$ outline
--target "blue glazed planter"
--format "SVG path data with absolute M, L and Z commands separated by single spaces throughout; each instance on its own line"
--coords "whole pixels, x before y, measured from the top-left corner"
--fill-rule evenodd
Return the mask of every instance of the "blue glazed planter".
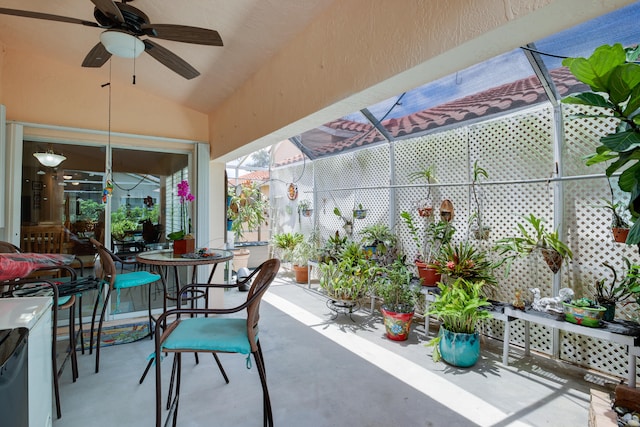
M 471 367 L 478 361 L 480 353 L 480 346 L 479 333 L 470 334 L 462 333 L 455 333 L 447 330 L 441 327 L 440 332 L 441 337 L 439 345 L 439 349 L 442 359 L 449 364 L 458 367 Z

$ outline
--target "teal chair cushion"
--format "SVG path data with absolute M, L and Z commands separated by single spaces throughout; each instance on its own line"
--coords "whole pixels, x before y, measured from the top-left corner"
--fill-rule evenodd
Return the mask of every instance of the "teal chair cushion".
M 201 318 L 190 318 L 182 319 L 163 344 L 163 349 L 172 350 L 216 351 L 248 354 L 252 351 L 247 334 L 247 323 L 246 319 L 236 318 Z
M 61 306 L 65 304 L 70 300 L 71 296 L 63 296 L 58 298 L 58 305 Z
M 130 273 L 118 274 L 117 273 L 114 285 L 114 289 L 121 289 L 134 287 L 148 284 L 160 280 L 160 276 L 146 271 L 138 271 Z

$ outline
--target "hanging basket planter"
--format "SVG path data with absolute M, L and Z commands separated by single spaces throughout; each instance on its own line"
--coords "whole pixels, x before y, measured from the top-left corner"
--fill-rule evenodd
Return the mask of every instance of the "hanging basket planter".
M 453 203 L 448 199 L 446 199 L 442 201 L 440 208 L 440 216 L 443 221 L 450 223 L 454 218 L 454 208 Z
M 313 213 L 313 209 L 301 209 L 300 211 L 302 215 L 302 216 L 307 217 L 311 217 Z
M 554 249 L 550 248 L 543 248 L 541 250 L 543 258 L 553 273 L 556 274 L 560 269 L 562 265 L 563 259 L 562 255 Z
M 367 210 L 365 209 L 354 209 L 353 211 L 353 215 L 354 219 L 362 219 L 366 218 L 367 212 Z
M 420 217 L 424 217 L 428 218 L 432 216 L 433 214 L 433 205 L 431 199 L 424 199 L 420 201 L 419 200 L 417 208 L 418 214 Z
M 627 237 L 629 233 L 630 229 L 626 228 L 612 228 L 612 234 L 615 242 L 620 243 L 626 243 Z

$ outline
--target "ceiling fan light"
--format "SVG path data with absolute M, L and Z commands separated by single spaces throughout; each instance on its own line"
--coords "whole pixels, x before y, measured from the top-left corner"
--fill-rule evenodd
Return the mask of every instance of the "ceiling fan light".
M 32 154 L 43 166 L 50 167 L 56 167 L 62 163 L 67 158 L 62 155 L 56 154 L 51 150 L 45 152 L 37 152 Z
M 119 31 L 112 31 L 108 30 L 101 33 L 100 38 L 101 43 L 102 43 L 107 51 L 113 55 L 125 58 L 137 58 L 145 49 L 144 43 L 136 37 L 127 33 Z

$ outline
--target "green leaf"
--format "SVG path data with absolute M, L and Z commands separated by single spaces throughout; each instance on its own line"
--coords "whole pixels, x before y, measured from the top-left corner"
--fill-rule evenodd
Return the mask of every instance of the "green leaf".
M 594 93 L 586 92 L 566 97 L 562 101 L 563 103 L 584 105 L 601 107 L 608 108 L 612 108 L 615 106 L 601 95 Z M 578 118 L 584 118 L 585 115 L 577 115 Z
M 631 92 L 629 100 L 623 112 L 627 117 L 631 117 L 640 107 L 640 85 L 636 85 Z
M 636 147 L 640 145 L 640 133 L 636 132 L 633 130 L 627 130 L 627 131 L 615 133 L 604 136 L 599 141 L 605 146 L 611 150 L 617 152 L 622 152 L 627 151 Z
M 634 197 L 634 192 L 636 196 L 640 191 L 638 191 L 640 188 L 640 163 L 637 163 L 625 170 L 619 177 L 618 184 L 621 190 L 627 192 L 632 193 L 632 200 Z
M 618 155 L 614 153 L 607 149 L 602 153 L 596 153 L 589 155 L 585 157 L 586 160 L 585 165 L 590 166 L 599 163 L 606 162 L 613 159 L 618 157 Z
M 640 244 L 640 221 L 636 221 L 631 228 L 628 236 L 625 244 L 632 245 Z
M 626 101 L 629 97 L 633 88 L 637 86 L 640 82 L 640 67 L 635 64 L 624 64 L 615 68 L 610 75 L 609 82 L 610 89 L 609 93 L 611 102 L 615 104 L 620 104 Z
M 606 45 L 598 47 L 588 59 L 582 58 L 568 58 L 563 61 L 563 65 L 568 66 L 571 72 L 581 81 L 589 85 L 593 91 L 600 92 L 607 92 L 609 88 L 609 77 L 611 73 L 618 65 L 623 65 L 626 61 L 626 54 L 621 44 L 618 43 L 612 46 Z

